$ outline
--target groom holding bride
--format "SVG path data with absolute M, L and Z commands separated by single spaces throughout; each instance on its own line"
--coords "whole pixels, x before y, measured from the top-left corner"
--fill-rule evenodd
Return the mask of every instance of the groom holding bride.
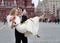
M 10 11 L 10 14 L 7 16 L 7 20 L 9 27 L 12 27 L 13 28 L 14 27 L 11 21 L 13 21 L 13 23 L 15 18 L 13 19 L 13 16 L 19 15 L 17 16 L 18 19 L 16 20 L 19 21 L 18 23 L 23 22 L 27 19 L 27 16 L 24 15 L 22 15 L 22 11 L 24 10 L 20 7 L 18 9 L 14 8 Z M 27 37 L 25 37 L 25 35 L 23 33 L 17 31 L 16 27 L 15 27 L 15 43 L 21 43 L 22 40 L 22 43 L 28 43 L 27 39 L 28 40 Z M 10 21 L 10 19 L 12 20 Z M 18 17 L 19 16 L 19 17 Z M 11 17 L 11 18 L 10 17 Z
M 8 24 L 11 28 L 15 28 L 15 35 L 16 43 L 21 43 L 21 41 L 24 43 L 28 43 L 27 38 L 25 35 L 28 33 L 34 35 L 35 37 L 35 34 L 38 38 L 39 37 L 38 33 L 39 27 L 39 19 L 44 19 L 44 16 L 46 15 L 44 15 L 37 17 L 26 19 L 28 18 L 24 15 L 22 15 L 23 10 L 20 6 L 17 10 L 17 8 L 13 8 L 10 12 L 11 13 L 7 16 L 7 20 Z

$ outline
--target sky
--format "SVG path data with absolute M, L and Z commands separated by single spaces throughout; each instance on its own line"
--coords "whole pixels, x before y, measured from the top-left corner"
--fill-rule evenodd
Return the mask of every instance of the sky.
M 34 2 L 35 8 L 36 8 L 38 4 L 38 2 L 39 0 L 33 0 L 32 1 L 33 4 Z M 42 1 L 44 0 L 40 0 L 41 1 Z

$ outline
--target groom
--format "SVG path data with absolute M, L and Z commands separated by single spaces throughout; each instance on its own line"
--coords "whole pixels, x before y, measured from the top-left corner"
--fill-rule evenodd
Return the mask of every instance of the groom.
M 16 43 L 21 43 L 22 40 L 22 43 L 28 43 L 27 37 L 24 36 L 24 34 L 19 32 L 15 29 L 15 35 Z M 22 23 L 27 20 L 27 18 L 24 14 L 23 16 L 22 13 L 23 10 L 20 6 L 18 9 L 18 16 L 20 16 L 21 22 Z

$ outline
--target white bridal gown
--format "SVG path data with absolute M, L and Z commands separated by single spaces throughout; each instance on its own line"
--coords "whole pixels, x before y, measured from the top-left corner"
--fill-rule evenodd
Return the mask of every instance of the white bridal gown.
M 20 24 L 17 25 L 16 28 L 18 31 L 22 33 L 25 33 L 25 34 L 32 34 L 32 35 L 37 35 L 38 34 L 38 30 L 39 30 L 39 17 L 34 17 L 34 18 L 31 18 L 25 21 L 23 24 L 20 23 Z M 29 31 L 27 32 L 27 31 Z M 29 33 L 28 33 L 29 32 Z
M 19 17 L 17 16 L 15 20 L 16 24 L 18 24 L 16 27 L 17 31 L 21 32 L 19 33 L 24 33 L 25 35 L 28 34 L 37 35 L 38 34 L 39 26 L 39 17 L 36 17 L 28 19 L 23 23 L 22 24 L 20 23 L 21 21 Z M 9 26 L 11 26 L 12 23 L 9 21 L 11 16 L 7 16 L 8 19 L 7 20 Z M 27 33 L 27 31 L 28 31 L 28 32 Z

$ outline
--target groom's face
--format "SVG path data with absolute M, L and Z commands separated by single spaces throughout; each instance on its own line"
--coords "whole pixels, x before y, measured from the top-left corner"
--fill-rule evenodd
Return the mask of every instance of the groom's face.
M 21 15 L 22 15 L 22 9 L 20 8 L 18 8 L 18 14 Z

